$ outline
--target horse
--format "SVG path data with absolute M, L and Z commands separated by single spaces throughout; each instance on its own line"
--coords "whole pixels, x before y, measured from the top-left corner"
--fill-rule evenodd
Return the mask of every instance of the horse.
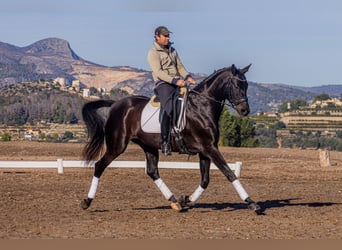
M 145 153 L 146 161 L 146 173 L 153 181 L 173 209 L 181 211 L 186 207 L 193 207 L 208 186 L 210 165 L 212 161 L 232 184 L 240 197 L 248 207 L 257 213 L 261 208 L 256 202 L 252 200 L 235 174 L 229 167 L 218 148 L 219 130 L 219 118 L 227 99 L 230 106 L 234 108 L 240 116 L 247 116 L 250 111 L 247 96 L 248 83 L 245 74 L 249 69 L 251 64 L 239 70 L 234 64 L 216 71 L 207 77 L 194 87 L 189 90 L 187 101 L 186 123 L 185 127 L 181 133 L 185 147 L 193 154 L 199 154 L 199 166 L 201 177 L 201 182 L 194 192 L 188 196 L 181 196 L 179 201 L 161 178 L 158 171 L 159 151 L 161 145 L 160 134 L 147 133 L 142 130 L 140 120 L 142 111 L 150 99 L 146 96 L 128 96 L 117 101 L 109 100 L 98 100 L 85 103 L 82 109 L 82 116 L 88 132 L 88 140 L 83 150 L 83 158 L 87 163 L 96 161 L 93 176 L 87 198 L 82 200 L 81 207 L 86 210 L 91 204 L 96 194 L 101 176 L 108 165 L 116 158 L 125 151 L 130 140 L 139 145 Z M 104 107 L 111 107 L 106 121 L 96 110 Z M 179 152 L 179 148 L 173 137 L 171 141 L 172 147 L 172 152 Z M 106 143 L 105 151 L 103 149 Z

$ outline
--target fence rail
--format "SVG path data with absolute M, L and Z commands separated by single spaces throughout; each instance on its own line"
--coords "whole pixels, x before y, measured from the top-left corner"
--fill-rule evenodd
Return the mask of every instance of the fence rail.
M 12 169 L 25 168 L 56 168 L 61 175 L 64 171 L 64 168 L 75 168 L 79 167 L 84 168 L 89 166 L 83 161 L 75 161 L 69 160 L 57 159 L 57 161 L 0 161 L 0 168 Z M 199 162 L 164 162 L 160 161 L 158 165 L 159 168 L 172 169 L 199 169 Z M 114 161 L 107 167 L 120 168 L 146 168 L 146 161 Z M 237 177 L 240 177 L 241 173 L 242 162 L 237 162 L 233 163 L 228 163 L 228 165 L 234 172 Z M 214 163 L 210 165 L 211 169 L 217 169 Z M 90 167 L 94 167 L 94 163 L 89 165 Z

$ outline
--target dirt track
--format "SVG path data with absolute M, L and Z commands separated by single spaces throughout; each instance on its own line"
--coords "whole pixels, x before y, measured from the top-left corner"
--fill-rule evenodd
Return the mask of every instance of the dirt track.
M 326 168 L 320 168 L 318 160 L 318 152 L 314 150 L 286 149 L 257 149 L 221 148 L 227 162 L 242 161 L 242 175 L 240 180 L 253 199 L 257 200 L 264 209 L 264 215 L 257 216 L 242 203 L 232 186 L 218 170 L 212 170 L 210 185 L 195 207 L 179 214 L 170 208 L 168 203 L 145 174 L 143 169 L 107 169 L 101 181 L 96 199 L 88 210 L 82 210 L 79 205 L 81 200 L 86 197 L 94 169 L 65 169 L 65 173 L 59 175 L 55 169 L 40 170 L 36 169 L 0 169 L 0 238 L 7 239 L 85 238 L 90 239 L 109 238 L 132 239 L 308 239 L 342 239 L 342 152 L 330 152 L 333 166 Z M 0 160 L 55 160 L 59 158 L 80 160 L 81 144 L 62 144 L 1 142 L 0 147 L 1 151 Z M 160 169 L 161 176 L 176 196 L 192 193 L 198 185 L 200 178 L 198 170 L 174 170 Z M 131 145 L 120 160 L 145 160 L 141 150 Z M 186 161 L 188 156 L 173 154 L 173 156 L 163 160 Z M 189 161 L 198 161 L 196 156 Z

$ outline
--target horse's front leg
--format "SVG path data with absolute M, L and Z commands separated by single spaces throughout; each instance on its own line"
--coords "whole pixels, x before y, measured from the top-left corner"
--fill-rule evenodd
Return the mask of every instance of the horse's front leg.
M 146 173 L 154 182 L 157 187 L 166 199 L 171 202 L 170 207 L 171 205 L 171 208 L 177 211 L 181 211 L 182 209 L 181 205 L 179 203 L 171 191 L 167 186 L 164 181 L 160 178 L 158 168 L 158 163 L 159 159 L 158 150 L 154 150 L 150 149 L 148 151 L 145 147 L 144 149 L 146 157 Z
M 180 204 L 184 207 L 190 207 L 194 206 L 195 202 L 199 199 L 208 186 L 209 185 L 210 177 L 209 173 L 210 171 L 210 164 L 211 162 L 209 158 L 200 153 L 199 155 L 200 161 L 199 161 L 201 176 L 201 182 L 200 184 L 194 192 L 189 196 L 181 196 L 180 200 Z
M 234 173 L 229 167 L 225 160 L 219 151 L 218 148 L 213 146 L 208 150 L 208 154 L 214 163 L 218 168 L 227 178 L 232 184 L 234 187 L 236 191 L 242 200 L 247 203 L 248 207 L 257 213 L 259 213 L 261 210 L 260 206 L 254 201 L 252 200 L 248 194 L 239 180 Z

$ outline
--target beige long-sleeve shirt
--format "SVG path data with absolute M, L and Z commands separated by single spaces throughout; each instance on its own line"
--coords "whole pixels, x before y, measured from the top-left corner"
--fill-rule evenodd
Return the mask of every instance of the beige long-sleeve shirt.
M 175 78 L 179 78 L 181 77 L 186 78 L 189 74 L 182 63 L 180 59 L 176 50 L 172 47 L 168 50 L 161 47 L 158 43 L 154 42 L 153 46 L 148 53 L 147 59 L 149 64 L 152 71 L 152 75 L 155 82 L 164 81 L 168 83 L 172 83 Z

